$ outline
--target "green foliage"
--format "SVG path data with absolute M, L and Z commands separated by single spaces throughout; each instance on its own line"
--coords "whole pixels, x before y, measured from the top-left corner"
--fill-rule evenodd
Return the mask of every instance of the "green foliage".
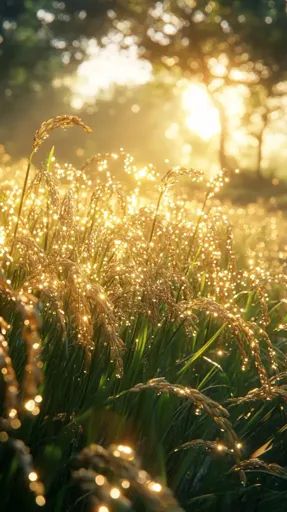
M 125 448 L 107 448 L 112 444 L 133 446 L 144 468 L 163 485 L 168 484 L 185 511 L 249 510 L 281 510 L 287 503 L 286 470 L 286 311 L 284 290 L 286 282 L 278 254 L 269 244 L 268 226 L 272 228 L 273 244 L 276 239 L 275 220 L 262 226 L 249 216 L 246 224 L 260 240 L 254 249 L 252 237 L 243 234 L 242 254 L 234 254 L 231 229 L 224 214 L 206 200 L 218 189 L 223 177 L 209 181 L 201 215 L 198 220 L 198 205 L 163 202 L 170 189 L 182 175 L 197 181 L 198 172 L 174 168 L 159 182 L 160 201 L 130 211 L 129 195 L 124 196 L 119 185 L 109 174 L 110 161 L 117 161 L 115 155 L 98 155 L 88 163 L 98 175 L 104 165 L 106 179 L 91 182 L 84 172 L 56 165 L 52 148 L 45 166 L 37 170 L 27 186 L 21 206 L 19 228 L 14 233 L 22 190 L 14 183 L 6 184 L 1 195 L 1 226 L 5 241 L 1 246 L 1 315 L 12 327 L 2 327 L 0 368 L 13 366 L 21 391 L 18 396 L 21 427 L 15 430 L 11 416 L 0 424 L 0 492 L 3 510 L 34 510 L 34 495 L 28 483 L 32 462 L 46 488 L 46 510 L 89 510 L 89 504 L 100 511 L 100 504 L 105 503 L 113 510 L 179 510 L 169 491 L 162 487 L 157 500 L 151 477 L 140 472 L 138 464 L 125 459 Z M 33 358 L 28 369 L 25 361 L 39 333 L 41 337 L 44 380 L 41 384 Z M 121 491 L 128 501 L 109 498 L 110 486 L 120 486 L 123 478 L 132 481 L 131 491 Z M 53 128 L 61 125 L 59 118 L 45 122 L 35 136 L 34 145 L 44 140 Z M 98 473 L 105 475 L 105 496 L 94 481 Z M 4 410 L 5 378 L 1 378 L 2 416 Z M 44 398 L 39 411 L 34 398 L 36 392 Z M 124 168 L 134 173 L 134 166 L 127 156 Z M 34 400 L 37 415 L 29 415 L 30 400 Z M 255 258 L 258 250 L 266 258 L 249 263 L 249 258 Z M 12 359 L 3 361 L 3 350 L 8 348 Z M 243 222 L 242 208 L 236 218 L 235 227 Z M 27 453 L 18 438 L 30 447 L 32 459 Z M 38 381 L 26 381 L 31 373 Z

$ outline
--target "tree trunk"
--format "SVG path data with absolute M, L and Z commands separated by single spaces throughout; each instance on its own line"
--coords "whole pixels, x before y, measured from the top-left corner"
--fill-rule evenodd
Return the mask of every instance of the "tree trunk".
M 229 169 L 229 165 L 228 160 L 226 153 L 226 146 L 228 135 L 228 125 L 224 107 L 221 102 L 217 99 L 210 93 L 209 93 L 213 103 L 217 110 L 219 115 L 220 124 L 219 143 L 218 154 L 218 158 L 221 169 Z
M 221 102 L 216 97 L 216 95 L 209 90 L 209 86 L 211 82 L 211 76 L 206 62 L 201 50 L 198 45 L 198 52 L 201 59 L 203 78 L 206 88 L 206 90 L 213 104 L 219 113 L 220 127 L 219 141 L 218 158 L 221 169 L 229 169 L 228 161 L 226 153 L 226 143 L 228 135 L 228 126 L 227 119 L 225 113 L 225 109 Z
M 257 148 L 256 167 L 256 172 L 258 179 L 262 179 L 263 176 L 262 171 L 262 160 L 263 156 L 264 138 L 265 133 L 268 123 L 268 112 L 266 111 L 263 116 L 262 121 L 262 127 L 259 133 L 257 138 L 258 144 Z
M 228 169 L 228 164 L 226 152 L 226 144 L 227 140 L 228 132 L 227 122 L 224 109 L 218 102 L 217 108 L 219 113 L 220 123 L 219 149 L 219 161 L 221 169 Z

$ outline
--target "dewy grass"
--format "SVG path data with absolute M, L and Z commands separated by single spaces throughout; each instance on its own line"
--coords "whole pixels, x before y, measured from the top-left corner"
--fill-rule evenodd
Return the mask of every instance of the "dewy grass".
M 282 511 L 287 504 L 285 460 L 286 430 L 286 349 L 287 331 L 286 272 L 287 250 L 285 237 L 287 221 L 282 213 L 253 204 L 243 208 L 220 203 L 215 196 L 228 178 L 223 172 L 211 178 L 196 170 L 172 168 L 161 177 L 153 166 L 137 167 L 131 156 L 123 152 L 94 155 L 80 171 L 69 164 L 59 165 L 52 148 L 45 164 L 38 169 L 31 163 L 26 181 L 9 180 L 1 184 L 0 197 L 0 483 L 1 509 L 32 511 L 41 506 L 51 512 L 66 510 L 102 512 L 129 510 L 142 511 L 270 510 Z M 33 151 L 37 150 L 53 128 L 77 125 L 87 130 L 81 119 L 62 116 L 43 123 L 34 138 Z M 179 186 L 182 179 L 191 184 L 191 197 L 182 197 Z
M 24 201 L 29 178 L 32 162 L 34 154 L 38 151 L 43 142 L 47 139 L 52 131 L 57 128 L 66 128 L 74 126 L 78 126 L 84 129 L 88 133 L 92 132 L 91 128 L 84 124 L 78 116 L 64 115 L 61 116 L 57 116 L 48 120 L 43 122 L 40 127 L 35 133 L 33 141 L 32 149 L 31 153 L 29 157 L 23 186 L 20 200 L 16 223 L 15 225 L 14 236 L 12 242 L 10 254 L 12 255 L 16 236 L 17 236 L 18 228 L 21 216 Z

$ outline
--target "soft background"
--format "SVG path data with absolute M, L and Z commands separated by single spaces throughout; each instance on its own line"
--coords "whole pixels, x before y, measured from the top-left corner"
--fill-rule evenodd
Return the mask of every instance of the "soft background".
M 53 1 L 49 0 L 0 0 L 0 108 L 1 116 L 0 141 L 15 159 L 29 153 L 32 133 L 43 119 L 62 113 L 79 113 L 95 130 L 92 138 L 62 135 L 58 156 L 76 161 L 82 159 L 82 150 L 91 154 L 97 151 L 118 150 L 121 146 L 133 153 L 139 163 L 152 162 L 162 167 L 167 158 L 174 164 L 200 166 L 211 171 L 220 166 L 245 169 L 251 172 L 284 177 L 287 157 L 286 102 L 287 34 L 286 0 L 230 1 L 172 0 L 164 2 L 128 0 L 109 1 L 86 0 Z

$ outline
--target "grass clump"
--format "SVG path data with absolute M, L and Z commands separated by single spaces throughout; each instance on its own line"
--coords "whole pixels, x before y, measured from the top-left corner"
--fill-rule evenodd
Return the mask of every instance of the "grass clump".
M 1 376 L 0 489 L 4 510 L 33 510 L 42 505 L 47 510 L 110 511 L 243 510 L 280 510 L 287 497 L 285 462 L 286 388 L 286 244 L 284 238 L 286 220 L 279 211 L 269 212 L 268 220 L 261 206 L 236 207 L 217 201 L 216 196 L 228 178 L 222 173 L 210 178 L 195 170 L 172 168 L 161 178 L 153 167 L 138 168 L 126 153 L 95 155 L 79 170 L 57 163 L 52 149 L 46 162 L 39 168 L 33 167 L 31 156 L 23 187 L 11 179 L 2 182 L 0 198 L 0 248 L 1 270 L 0 293 L 1 320 L 0 359 Z M 85 127 L 78 118 L 70 121 L 65 117 L 43 123 L 34 140 L 44 141 L 43 130 L 73 125 Z M 190 180 L 196 184 L 196 198 L 179 197 L 176 189 L 178 180 Z M 113 168 L 127 177 L 124 185 L 114 178 Z

